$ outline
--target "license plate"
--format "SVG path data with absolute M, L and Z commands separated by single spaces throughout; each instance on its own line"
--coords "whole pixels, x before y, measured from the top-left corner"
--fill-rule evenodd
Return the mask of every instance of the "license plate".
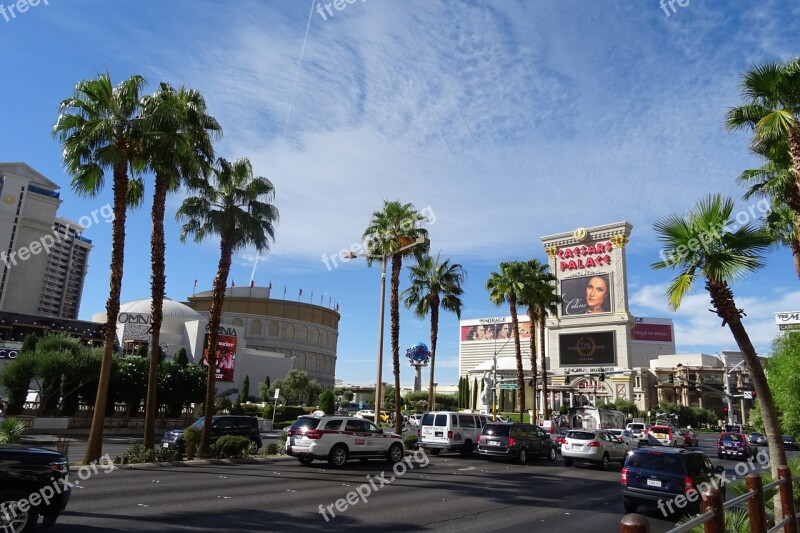
M 443 437 L 443 432 L 435 432 L 434 436 L 437 437 Z
M 169 447 L 169 443 L 164 443 L 162 444 L 163 448 L 167 448 Z
M 647 481 L 647 485 L 650 486 L 658 487 L 659 489 L 662 485 L 661 480 L 648 479 Z
M 498 441 L 489 441 L 489 445 L 492 446 L 499 446 L 500 444 L 500 442 Z

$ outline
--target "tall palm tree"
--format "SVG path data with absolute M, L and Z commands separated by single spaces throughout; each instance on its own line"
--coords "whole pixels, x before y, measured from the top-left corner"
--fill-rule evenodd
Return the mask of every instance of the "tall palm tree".
M 400 385 L 399 333 L 400 329 L 399 310 L 399 285 L 403 257 L 409 255 L 419 255 L 426 252 L 425 246 L 410 246 L 419 238 L 427 238 L 428 232 L 419 225 L 427 218 L 416 210 L 411 203 L 384 200 L 383 210 L 372 213 L 372 218 L 362 236 L 368 243 L 368 252 L 367 261 L 369 266 L 379 259 L 383 261 L 391 257 L 390 309 L 392 354 L 395 383 L 394 387 L 396 432 L 402 435 L 402 421 Z
M 164 219 L 167 193 L 176 191 L 181 185 L 208 175 L 214 160 L 212 140 L 220 134 L 221 128 L 216 119 L 209 115 L 203 96 L 197 91 L 181 87 L 176 91 L 171 85 L 162 82 L 155 94 L 142 98 L 142 110 L 147 133 L 144 142 L 148 160 L 148 166 L 155 176 L 153 203 L 151 214 L 153 227 L 151 237 L 151 290 L 152 294 L 151 317 L 150 359 L 145 414 L 144 447 L 149 449 L 153 446 L 157 401 L 156 396 L 157 374 L 160 352 L 160 331 L 163 319 L 163 302 L 165 290 L 165 252 Z
M 272 204 L 275 194 L 273 184 L 265 177 L 254 177 L 252 167 L 248 159 L 242 158 L 231 163 L 220 157 L 212 170 L 212 178 L 208 180 L 196 180 L 189 186 L 196 195 L 186 199 L 176 213 L 176 218 L 184 223 L 181 230 L 181 239 L 184 243 L 191 235 L 196 243 L 211 235 L 218 235 L 220 239 L 220 256 L 217 273 L 213 283 L 212 301 L 207 329 L 208 377 L 204 413 L 205 417 L 200 449 L 203 456 L 209 456 L 211 427 L 214 408 L 216 361 L 214 356 L 229 272 L 234 251 L 253 245 L 260 254 L 268 251 L 270 238 L 274 241 L 275 225 L 279 218 L 278 209 Z
M 460 297 L 463 293 L 461 286 L 467 280 L 467 273 L 460 264 L 451 264 L 449 259 L 442 261 L 439 254 L 434 258 L 427 254 L 418 258 L 417 264 L 409 266 L 411 286 L 402 292 L 405 297 L 405 305 L 408 310 L 414 307 L 414 312 L 417 317 L 424 318 L 430 311 L 431 319 L 431 339 L 428 405 L 431 410 L 434 404 L 434 383 L 435 357 L 438 335 L 439 307 L 454 313 L 460 319 L 463 304 Z
M 113 219 L 109 296 L 107 300 L 103 355 L 90 433 L 84 458 L 85 464 L 98 460 L 102 452 L 102 437 L 115 340 L 116 324 L 119 311 L 124 258 L 126 212 L 132 187 L 130 174 L 142 169 L 143 161 L 141 148 L 142 126 L 139 116 L 140 104 L 140 92 L 145 82 L 143 77 L 134 75 L 114 87 L 107 72 L 92 80 L 84 80 L 76 83 L 73 96 L 62 101 L 59 107 L 59 116 L 52 133 L 62 144 L 64 166 L 72 178 L 71 187 L 79 194 L 92 198 L 101 192 L 105 184 L 106 171 L 112 171 L 114 221 Z
M 507 302 L 510 310 L 515 350 L 517 373 L 517 402 L 521 421 L 524 421 L 525 401 L 525 393 L 524 372 L 522 361 L 517 306 L 525 288 L 524 281 L 524 271 L 523 264 L 519 262 L 500 262 L 500 273 L 492 272 L 487 281 L 485 287 L 489 294 L 489 298 L 492 303 L 499 306 Z M 536 397 L 534 393 L 532 402 L 534 413 L 536 412 Z
M 794 181 L 794 191 L 800 198 L 800 57 L 783 64 L 771 63 L 756 66 L 742 75 L 741 89 L 744 105 L 730 109 L 726 117 L 726 124 L 729 129 L 750 129 L 754 134 L 750 145 L 754 151 L 763 155 L 765 151 L 777 148 L 788 154 Z M 800 205 L 791 205 L 795 215 L 795 245 L 800 251 Z M 800 264 L 796 268 L 800 279 Z
M 760 405 L 767 436 L 773 477 L 777 479 L 777 465 L 786 465 L 786 456 L 781 437 L 780 425 L 771 391 L 767 383 L 763 368 L 742 321 L 744 311 L 736 307 L 730 283 L 763 266 L 763 254 L 772 243 L 767 231 L 750 222 L 733 231 L 725 230 L 735 225 L 733 214 L 734 202 L 729 198 L 724 198 L 720 195 L 712 195 L 703 199 L 688 213 L 682 216 L 673 215 L 656 221 L 654 227 L 659 239 L 668 249 L 684 251 L 678 254 L 672 254 L 672 259 L 651 264 L 652 269 L 674 268 L 678 270 L 678 275 L 670 284 L 667 291 L 669 306 L 672 310 L 678 310 L 684 296 L 689 293 L 696 278 L 704 278 L 706 290 L 710 293 L 713 310 L 729 328 L 746 362 Z
M 537 368 L 536 355 L 538 350 L 541 356 L 543 404 L 542 408 L 544 421 L 549 418 L 548 407 L 548 392 L 545 343 L 545 325 L 548 314 L 557 315 L 558 309 L 556 304 L 560 302 L 560 298 L 556 293 L 556 276 L 549 272 L 549 265 L 541 262 L 536 259 L 532 259 L 524 263 L 524 287 L 518 303 L 527 307 L 531 326 L 530 349 L 531 354 L 532 376 L 534 395 L 536 394 Z

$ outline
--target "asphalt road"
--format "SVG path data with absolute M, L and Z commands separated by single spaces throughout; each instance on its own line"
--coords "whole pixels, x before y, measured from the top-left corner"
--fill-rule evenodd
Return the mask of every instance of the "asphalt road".
M 304 467 L 292 458 L 272 458 L 240 464 L 201 464 L 161 467 L 151 466 L 96 474 L 81 482 L 53 532 L 134 531 L 288 531 L 344 530 L 499 531 L 533 527 L 544 532 L 617 531 L 624 512 L 620 495 L 620 465 L 613 464 L 607 473 L 591 466 L 565 467 L 560 457 L 553 464 L 539 459 L 528 465 L 485 460 L 477 456 L 465 460 L 455 455 L 439 455 L 412 462 L 400 476 L 385 463 L 373 461 L 367 463 L 351 462 L 341 469 L 332 469 L 323 461 Z M 716 435 L 703 434 L 700 448 L 734 477 L 737 461 L 716 459 Z M 649 518 L 652 532 L 667 532 L 675 523 L 663 519 L 657 509 L 642 508 L 639 512 Z M 110 453 L 115 443 L 106 443 L 104 450 Z M 342 510 L 350 493 L 352 503 Z M 321 504 L 329 521 L 319 510 Z M 71 481 L 79 479 L 73 471 Z

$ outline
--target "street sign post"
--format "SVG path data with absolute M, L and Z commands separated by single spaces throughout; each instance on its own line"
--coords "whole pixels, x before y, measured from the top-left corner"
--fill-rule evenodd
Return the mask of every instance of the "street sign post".
M 517 388 L 517 384 L 515 383 L 500 383 L 498 387 L 499 389 L 504 390 L 516 390 Z

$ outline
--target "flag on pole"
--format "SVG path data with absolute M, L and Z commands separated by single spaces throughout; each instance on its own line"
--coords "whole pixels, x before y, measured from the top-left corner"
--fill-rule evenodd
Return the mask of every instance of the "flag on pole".
M 197 285 L 198 280 L 195 277 L 194 282 L 193 290 L 193 294 L 194 296 L 195 292 Z
M 286 296 L 287 288 L 285 285 L 284 290 L 283 297 L 285 300 Z
M 198 280 L 196 279 L 194 279 L 194 287 L 196 287 L 198 282 Z
M 251 279 L 250 284 L 249 291 L 249 295 L 252 295 L 252 290 L 254 286 L 254 280 Z
M 299 289 L 298 301 L 300 301 L 300 297 L 302 296 L 303 292 L 302 288 Z
M 339 305 L 337 301 L 336 308 L 336 312 L 339 312 Z
M 323 301 L 324 295 L 321 295 L 320 298 L 320 306 L 324 305 L 323 304 Z
M 235 286 L 235 282 L 232 278 L 232 282 L 231 287 L 234 288 Z
M 314 296 L 313 290 L 310 297 L 309 303 L 313 304 L 313 294 Z
M 332 296 L 329 296 L 329 307 L 331 306 L 332 298 Z
M 268 287 L 271 291 L 272 287 L 272 283 L 270 280 L 269 287 Z
M 250 283 L 250 288 L 252 289 L 254 286 L 254 280 L 251 280 Z

